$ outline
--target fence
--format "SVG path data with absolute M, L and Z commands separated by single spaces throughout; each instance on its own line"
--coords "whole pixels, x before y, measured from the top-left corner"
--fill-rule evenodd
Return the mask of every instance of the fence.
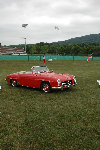
M 43 56 L 39 56 L 38 54 L 38 56 L 34 55 L 0 55 L 0 60 L 29 60 L 27 61 L 32 60 L 42 60 L 43 58 Z M 86 60 L 89 58 L 86 56 L 45 56 L 45 60 L 51 59 L 54 60 Z M 100 60 L 100 57 L 93 57 L 89 60 Z

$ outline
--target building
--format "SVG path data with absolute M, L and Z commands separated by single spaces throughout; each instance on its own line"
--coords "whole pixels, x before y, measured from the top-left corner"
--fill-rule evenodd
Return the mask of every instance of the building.
M 17 54 L 21 55 L 19 54 L 24 55 L 25 53 L 23 48 L 18 48 L 14 47 L 16 48 L 5 47 L 1 47 L 1 42 L 0 44 L 0 54 L 10 54 L 8 55 Z

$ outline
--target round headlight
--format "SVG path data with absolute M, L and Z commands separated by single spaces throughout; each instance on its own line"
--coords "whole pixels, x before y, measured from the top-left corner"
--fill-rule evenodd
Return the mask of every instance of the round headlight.
M 57 83 L 60 84 L 61 82 L 61 80 L 59 79 L 57 79 Z

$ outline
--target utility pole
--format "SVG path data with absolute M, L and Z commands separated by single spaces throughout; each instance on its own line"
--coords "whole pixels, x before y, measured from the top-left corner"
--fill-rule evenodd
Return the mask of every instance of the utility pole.
M 27 28 L 25 27 L 29 24 L 22 24 L 22 27 Z M 26 52 L 26 38 L 24 38 L 25 40 L 25 54 Z

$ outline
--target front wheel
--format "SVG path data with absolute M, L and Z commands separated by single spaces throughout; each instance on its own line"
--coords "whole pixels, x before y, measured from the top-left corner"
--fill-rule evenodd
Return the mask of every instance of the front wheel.
M 12 87 L 16 87 L 17 85 L 17 81 L 15 80 L 11 80 L 11 83 Z
M 41 90 L 45 93 L 50 93 L 51 91 L 51 87 L 49 83 L 50 82 L 43 82 L 41 85 Z

